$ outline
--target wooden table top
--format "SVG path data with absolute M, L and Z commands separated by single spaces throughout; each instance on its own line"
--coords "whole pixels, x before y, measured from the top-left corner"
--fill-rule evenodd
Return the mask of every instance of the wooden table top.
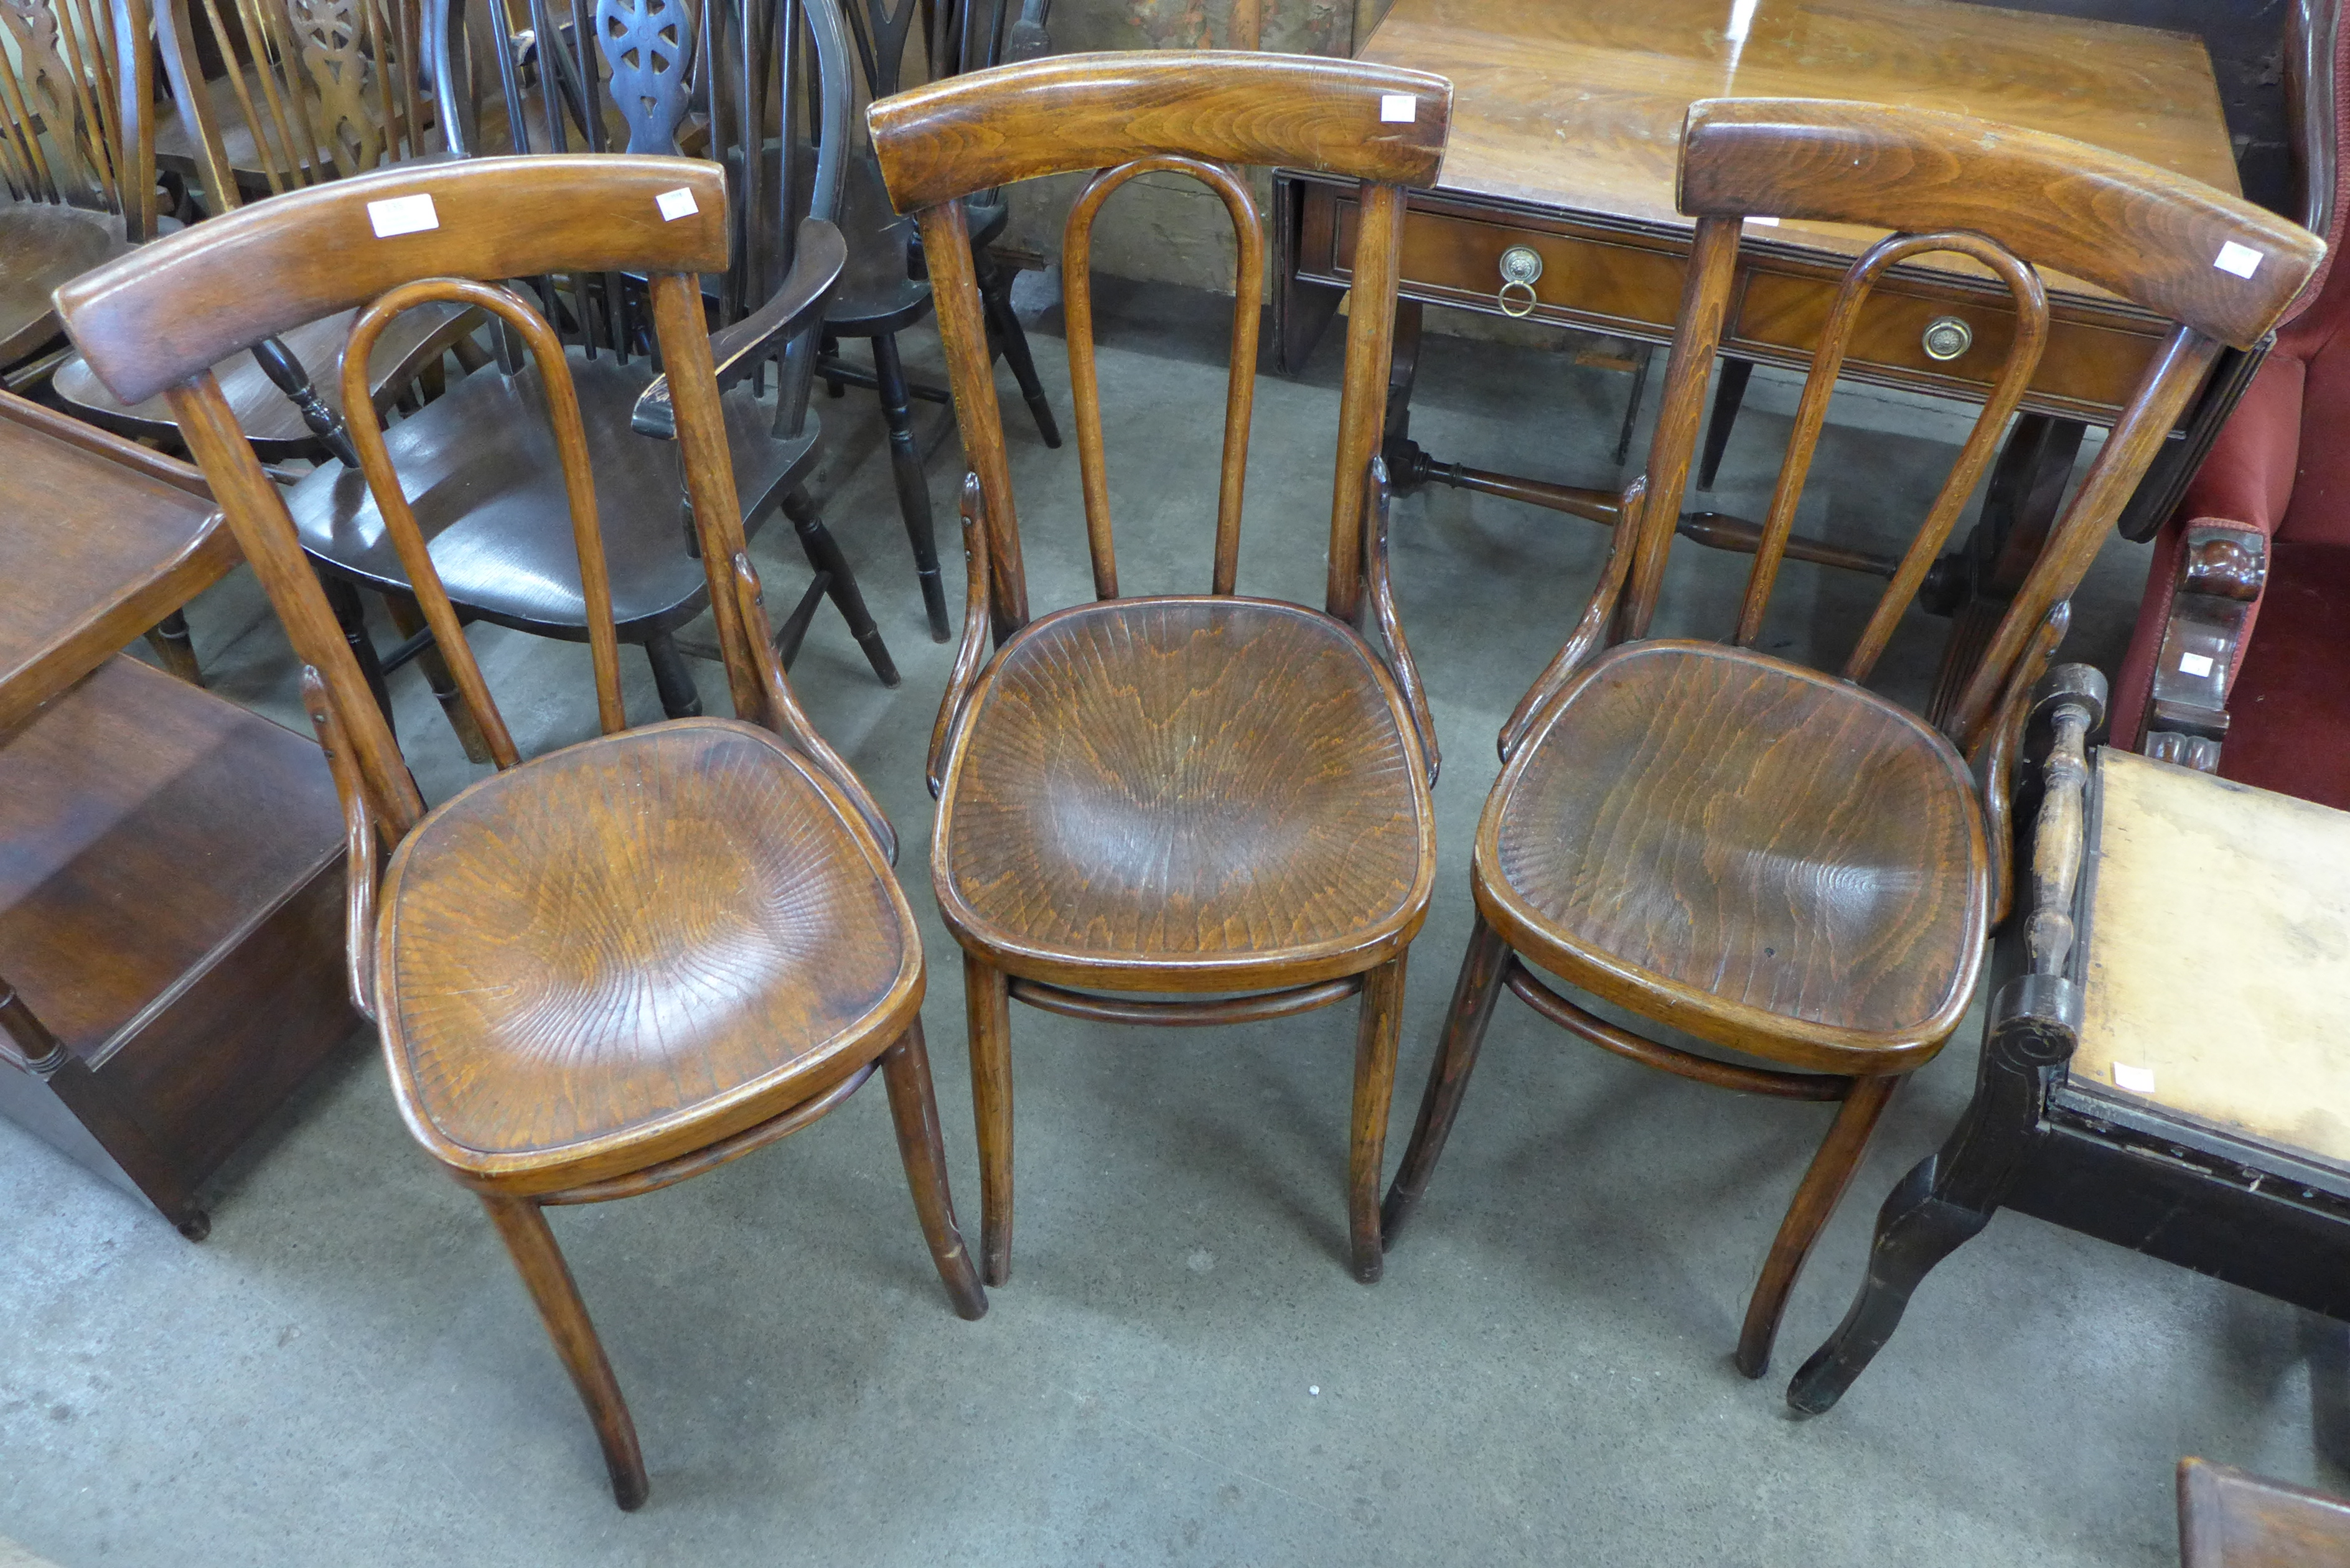
M 1679 131 L 1689 103 L 1706 97 L 1778 96 L 1835 98 L 1949 110 L 2074 137 L 2240 193 L 2232 151 L 2209 57 L 2199 39 L 2186 34 L 1939 0 L 1398 0 L 1358 52 L 1362 58 L 1439 73 L 1457 89 L 1440 191 L 1688 231 L 1673 202 Z M 1843 226 L 1788 223 L 1781 235 L 1850 254 L 1877 236 Z

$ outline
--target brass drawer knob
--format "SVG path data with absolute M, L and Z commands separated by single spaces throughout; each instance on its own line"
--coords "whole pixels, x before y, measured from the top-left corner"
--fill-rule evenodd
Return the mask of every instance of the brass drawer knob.
M 1922 346 L 1927 357 L 1937 361 L 1950 361 L 1965 354 L 1972 345 L 1971 329 L 1964 320 L 1951 316 L 1942 316 L 1929 322 L 1923 332 Z
M 1500 258 L 1499 268 L 1503 282 L 1497 296 L 1497 303 L 1503 313 L 1513 317 L 1522 317 L 1531 314 L 1538 301 L 1533 284 L 1542 276 L 1544 266 L 1542 256 L 1529 246 L 1514 245 L 1505 250 Z

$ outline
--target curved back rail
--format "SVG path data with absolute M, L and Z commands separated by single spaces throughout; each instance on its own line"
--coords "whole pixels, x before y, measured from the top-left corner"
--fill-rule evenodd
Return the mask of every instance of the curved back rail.
M 1017 523 L 962 197 L 1028 178 L 1090 169 L 1112 171 L 1087 192 L 1083 222 L 1073 213 L 1071 234 L 1082 256 L 1084 225 L 1132 165 L 1181 169 L 1216 188 L 1240 219 L 1224 183 L 1236 165 L 1308 166 L 1362 180 L 1361 226 L 1348 328 L 1333 499 L 1326 609 L 1354 621 L 1363 602 L 1365 483 L 1381 436 L 1406 187 L 1434 183 L 1449 124 L 1451 84 L 1428 73 L 1305 57 L 1148 51 L 1048 58 L 954 77 L 872 104 L 867 118 L 885 182 L 898 212 L 919 214 L 965 450 L 980 483 L 990 560 L 991 618 L 999 641 L 1029 619 Z M 1073 372 L 1089 382 L 1076 396 L 1098 590 L 1115 592 L 1106 502 L 1096 477 L 1100 464 L 1098 410 L 1090 393 L 1090 331 L 1071 331 Z M 1234 362 L 1219 525 L 1217 592 L 1230 591 L 1224 541 L 1236 527 L 1252 365 Z M 1090 306 L 1075 266 L 1064 277 L 1077 311 Z M 1253 342 L 1254 310 L 1238 312 L 1234 340 Z M 1244 262 L 1243 286 L 1258 276 Z
M 1683 130 L 1679 205 L 1699 222 L 1615 636 L 1646 635 L 1677 524 L 1734 275 L 1741 222 L 1750 213 L 1894 230 L 1848 271 L 1814 363 L 1736 634 L 1751 643 L 1773 584 L 1835 375 L 1868 288 L 1888 265 L 1930 251 L 1960 251 L 1993 270 L 2018 300 L 2018 335 L 2002 375 L 1933 507 L 1845 669 L 1848 680 L 1866 676 L 1989 459 L 2004 419 L 2024 391 L 2046 333 L 2045 295 L 2027 262 L 2090 281 L 2176 321 L 1992 639 L 1946 727 L 1963 751 L 1972 748 L 2036 631 L 2071 591 L 2223 345 L 2251 346 L 2265 335 L 2316 268 L 2324 244 L 2287 221 L 2190 180 L 2079 142 L 1936 111 L 1808 99 L 1717 99 L 1693 103 Z
M 118 48 L 111 20 L 100 0 L 0 0 L 0 32 L 5 32 L 6 47 L 0 49 L 0 177 L 14 200 L 91 207 L 119 213 L 136 189 L 127 175 L 120 131 L 124 101 L 118 85 Z
M 303 662 L 316 671 L 336 751 L 372 818 L 395 842 L 421 817 L 424 805 L 301 548 L 284 500 L 244 441 L 208 367 L 233 351 L 309 319 L 364 306 L 345 364 L 365 367 L 367 340 L 399 311 L 431 298 L 456 298 L 494 312 L 525 338 L 546 377 L 590 601 L 606 589 L 585 450 L 559 345 L 545 320 L 494 282 L 515 276 L 586 270 L 628 272 L 648 278 L 653 323 L 673 398 L 683 474 L 736 713 L 768 726 L 809 757 L 889 845 L 895 843 L 876 804 L 805 719 L 771 650 L 747 559 L 698 276 L 724 265 L 728 213 L 723 171 L 703 160 L 573 154 L 398 168 L 306 190 L 180 232 L 60 288 L 58 314 L 99 377 L 125 402 L 163 393 Z M 506 766 L 515 756 L 386 460 L 380 427 L 362 411 L 351 423 L 368 480 L 467 701 Z M 609 601 L 591 631 L 601 720 L 608 730 L 622 724 Z M 379 238 L 370 211 L 415 214 L 429 200 L 432 228 Z M 681 188 L 694 195 L 694 211 L 666 217 L 658 199 Z
M 1150 171 L 1180 172 L 1198 180 L 1220 196 L 1233 223 L 1236 244 L 1235 287 L 1226 416 L 1220 481 L 1211 593 L 1233 594 L 1262 304 L 1263 241 L 1261 219 L 1244 181 L 1234 168 L 1180 155 L 1160 154 L 1133 160 L 1098 173 L 1071 208 L 1065 230 L 1063 270 L 1065 314 L 1087 533 L 1097 596 L 1106 599 L 1118 595 L 1102 435 L 1091 309 L 1090 250 L 1093 224 L 1107 197 L 1128 180 Z

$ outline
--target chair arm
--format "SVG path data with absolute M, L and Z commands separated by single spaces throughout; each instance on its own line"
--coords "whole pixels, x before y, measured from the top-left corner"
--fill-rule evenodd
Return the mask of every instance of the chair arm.
M 2033 705 L 2035 724 L 2044 724 L 2052 739 L 2041 769 L 2043 792 L 2036 816 L 2031 867 L 2032 902 L 2024 931 L 2031 974 L 2063 978 L 2072 953 L 2075 933 L 2074 904 L 2085 846 L 2085 807 L 2089 738 L 2105 720 L 2108 690 L 2102 673 L 2085 664 L 2068 664 L 2053 669 L 2041 683 Z
M 1496 748 L 1505 764 L 1542 711 L 1573 674 L 1609 642 L 1617 603 L 1632 564 L 1647 481 L 1644 475 L 1626 489 L 1619 504 L 1609 554 L 1582 618 L 1555 658 L 1527 691 L 1501 730 Z
M 987 636 L 990 627 L 990 569 L 984 523 L 984 502 L 977 473 L 966 472 L 960 508 L 967 569 L 966 609 L 962 637 L 934 725 L 926 764 L 926 784 L 933 800 L 941 796 L 944 784 L 943 765 L 984 657 Z
M 839 230 L 828 221 L 804 219 L 797 230 L 794 265 L 777 293 L 754 313 L 712 335 L 711 347 L 718 388 L 723 391 L 770 358 L 804 328 L 813 326 L 845 265 L 847 250 Z M 658 439 L 676 439 L 675 415 L 666 374 L 656 378 L 639 397 L 630 418 L 632 430 Z
M 2143 751 L 2158 760 L 2215 773 L 2230 722 L 2225 700 L 2266 579 L 2269 558 L 2268 537 L 2258 530 L 2210 519 L 2191 522 L 2184 531 L 2182 559 L 2151 675 Z

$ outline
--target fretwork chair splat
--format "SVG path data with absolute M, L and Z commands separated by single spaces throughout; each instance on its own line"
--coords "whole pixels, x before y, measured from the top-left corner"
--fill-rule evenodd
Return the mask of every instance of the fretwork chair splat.
M 918 930 L 892 873 L 896 838 L 870 794 L 806 722 L 774 650 L 745 547 L 715 363 L 697 278 L 727 264 L 731 204 L 719 165 L 681 158 L 554 154 L 387 171 L 308 190 L 197 227 L 68 286 L 60 313 L 98 373 L 127 399 L 165 393 L 303 665 L 306 702 L 334 773 L 347 833 L 348 976 L 353 1001 L 379 1024 L 398 1112 L 426 1150 L 484 1203 L 592 1417 L 620 1506 L 644 1501 L 647 1474 L 620 1389 L 542 1210 L 632 1196 L 700 1174 L 814 1122 L 880 1072 L 919 1220 L 955 1310 L 976 1319 L 986 1301 L 954 1222 L 919 1012 L 925 981 Z M 344 389 L 363 375 L 367 344 L 403 310 L 441 299 L 494 315 L 536 366 L 561 472 L 601 734 L 529 761 L 520 760 L 399 479 L 391 436 L 355 398 L 349 432 L 387 530 L 499 770 L 428 811 L 305 555 L 285 497 L 234 430 L 209 366 L 228 348 L 301 319 L 357 307 Z M 690 718 L 630 728 L 621 692 L 611 566 L 583 410 L 558 333 L 505 277 L 608 273 L 642 279 L 650 342 L 669 369 L 663 387 L 736 720 Z M 780 292 L 786 334 L 806 328 L 841 260 L 837 234 L 813 223 Z M 370 209 L 431 200 L 439 226 L 388 240 L 373 234 Z
M 1443 151 L 1451 89 L 1424 73 L 1289 57 L 1140 53 L 1055 58 L 952 78 L 876 103 L 868 119 L 892 200 L 921 224 L 966 452 L 965 534 L 970 572 L 963 639 L 932 741 L 929 780 L 939 799 L 931 877 L 947 924 L 962 946 L 983 1189 L 985 1277 L 1008 1277 L 1013 1210 L 1010 1001 L 1119 1023 L 1199 1024 L 1284 1016 L 1359 995 L 1347 1183 L 1352 1269 L 1366 1282 L 1380 1273 L 1377 1203 L 1408 946 L 1424 919 L 1434 873 L 1432 731 L 1387 587 L 1384 508 L 1372 504 L 1406 187 L 1431 184 Z M 1137 596 L 1121 588 L 1115 559 L 1091 338 L 1089 248 L 1094 216 L 1114 189 L 1152 169 L 1192 175 L 1223 201 L 1240 239 L 1229 392 L 1206 595 Z M 1365 216 L 1338 425 L 1326 603 L 1316 607 L 1236 596 L 1236 565 L 1261 296 L 1263 233 L 1241 164 L 1308 163 L 1359 177 Z M 1097 599 L 1032 620 L 965 197 L 1035 175 L 1101 170 L 1070 214 L 1064 254 L 1074 406 Z M 1375 614 L 1388 651 L 1376 652 L 1357 625 Z M 1414 109 L 1406 121 L 1380 111 L 1399 98 Z
M 1481 818 L 1471 870 L 1478 917 L 1411 1139 L 1384 1208 L 1391 1243 L 1427 1190 L 1502 990 L 1602 1049 L 1742 1092 L 1834 1102 L 1839 1106 L 1783 1221 L 1749 1303 L 1736 1356 L 1742 1371 L 1762 1375 L 1795 1274 L 1853 1175 L 1893 1088 L 1941 1048 L 1974 994 L 1989 931 L 2007 912 L 2008 790 L 2025 698 L 2064 629 L 2066 599 L 2222 345 L 2257 342 L 2315 265 L 2319 242 L 2272 214 L 2160 170 L 2076 142 L 1948 114 L 1817 100 L 1719 99 L 1692 105 L 1681 142 L 1679 204 L 1697 223 L 1689 275 L 1648 470 L 1623 495 L 1612 552 L 1579 625 L 1503 728 L 1503 770 Z M 1960 252 L 2006 283 L 2016 302 L 2018 330 L 1982 412 L 1843 668 L 1817 673 L 1756 649 L 1836 374 L 1874 281 L 1908 256 Z M 2034 264 L 2096 283 L 2177 322 L 1940 732 L 1863 687 L 1986 466 L 2047 340 L 2047 306 Z M 1742 221 L 1753 213 L 1894 230 L 1849 268 L 1815 352 L 1741 610 L 1725 643 L 1648 638 L 1732 291 Z M 1551 978 L 1700 1040 L 1708 1054 L 1676 1048 L 1607 1022 L 1554 987 Z M 2229 245 L 2259 256 L 2250 277 L 2213 265 Z

